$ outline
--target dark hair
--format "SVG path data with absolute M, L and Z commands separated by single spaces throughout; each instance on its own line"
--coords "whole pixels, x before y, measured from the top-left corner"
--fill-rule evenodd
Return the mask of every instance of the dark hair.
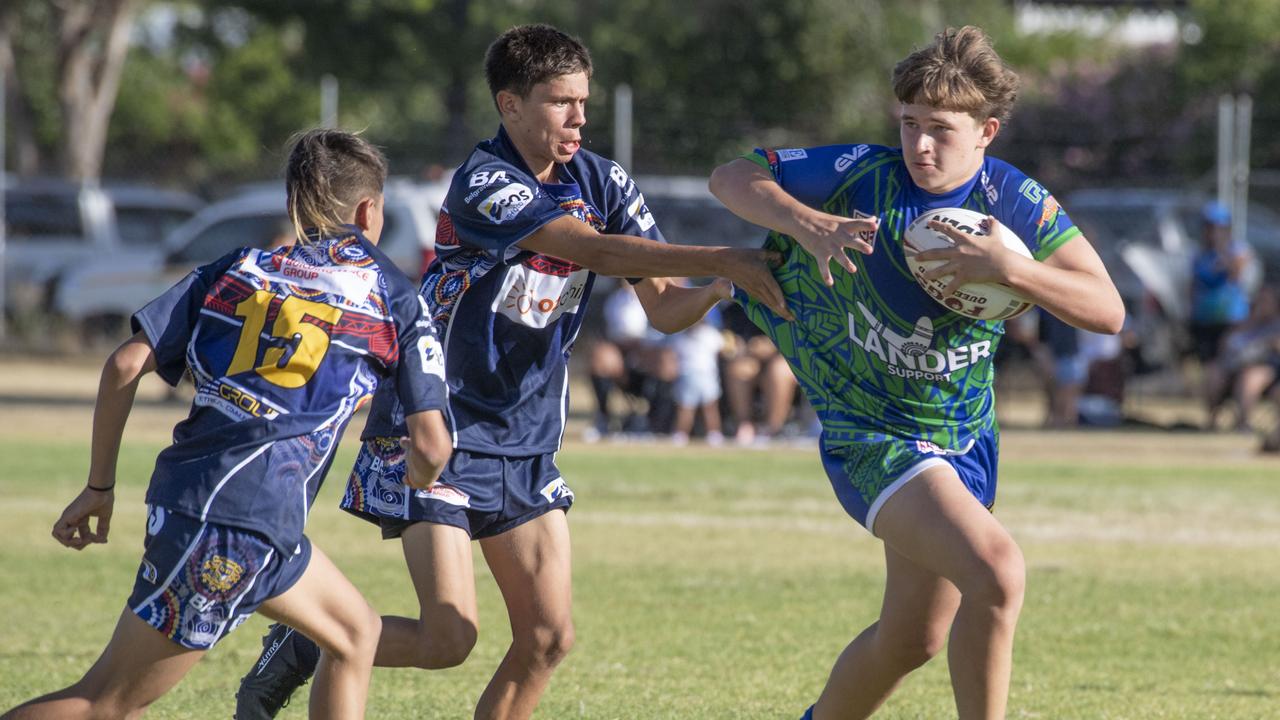
M 322 236 L 338 234 L 353 208 L 364 198 L 382 194 L 387 174 L 386 159 L 378 149 L 356 134 L 332 129 L 314 129 L 295 135 L 290 142 L 291 147 L 286 167 L 287 211 L 299 241 L 305 241 L 304 228 L 315 227 Z
M 1019 80 L 995 51 L 987 34 L 977 26 L 966 26 L 959 28 L 948 28 L 936 35 L 932 44 L 913 53 L 895 66 L 892 79 L 895 96 L 901 103 L 926 105 L 944 110 L 967 113 L 980 121 L 993 116 L 1003 122 L 1007 121 L 1017 95 Z
M 505 90 L 524 98 L 535 85 L 559 76 L 582 72 L 589 78 L 593 72 L 590 54 L 581 41 L 547 24 L 530 24 L 511 28 L 498 37 L 487 49 L 484 62 L 485 77 L 495 102 L 498 92 Z

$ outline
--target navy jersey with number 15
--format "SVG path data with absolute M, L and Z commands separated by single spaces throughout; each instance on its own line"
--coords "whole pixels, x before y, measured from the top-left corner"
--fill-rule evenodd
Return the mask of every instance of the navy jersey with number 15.
M 195 271 L 133 316 L 134 331 L 142 330 L 153 348 L 160 377 L 173 385 L 188 371 L 197 389 L 190 415 L 174 429 L 173 444 L 158 455 L 146 502 L 199 519 L 262 533 L 287 557 L 299 546 L 308 512 L 351 414 L 371 396 L 381 377 L 394 379 L 399 401 L 412 413 L 445 406 L 441 349 L 411 282 L 394 268 L 388 259 L 354 228 L 344 237 L 320 239 L 271 252 L 243 248 Z
M 438 224 L 435 261 L 425 275 L 420 292 L 443 337 L 449 399 L 448 416 L 457 449 L 494 455 L 534 456 L 559 450 L 568 406 L 568 361 L 596 275 L 575 263 L 523 250 L 516 244 L 558 217 L 571 216 L 601 232 L 664 240 L 638 188 L 618 164 L 583 149 L 568 163 L 556 167 L 559 183 L 538 183 L 502 128 L 496 137 L 480 143 L 455 173 Z M 403 431 L 393 397 L 379 392 L 363 437 L 400 435 Z

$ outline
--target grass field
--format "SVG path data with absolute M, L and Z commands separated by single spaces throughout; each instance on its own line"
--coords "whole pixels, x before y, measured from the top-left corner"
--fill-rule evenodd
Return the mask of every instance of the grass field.
M 796 718 L 815 697 L 836 654 L 878 611 L 883 572 L 880 546 L 839 510 L 812 450 L 743 451 L 651 446 L 569 445 L 559 462 L 578 499 L 570 518 L 574 541 L 576 648 L 557 674 L 537 714 L 543 718 Z M 1018 637 L 1010 713 L 1012 718 L 1280 718 L 1280 463 L 1256 459 L 1238 437 L 1194 434 L 1005 432 L 998 513 L 1023 545 L 1029 568 L 1027 600 Z M 0 555 L 0 709 L 75 681 L 106 643 L 131 582 L 141 550 L 146 477 L 179 406 L 142 407 L 156 416 L 153 427 L 131 425 L 122 460 L 112 542 L 75 554 L 48 537 L 52 521 L 81 485 L 87 460 L 87 406 L 69 402 L 60 433 L 25 419 L 45 417 L 28 405 L 0 404 L 0 524 L 6 539 Z M 500 598 L 481 561 L 477 563 L 482 637 L 467 664 L 447 671 L 375 670 L 369 718 L 465 718 L 510 640 Z M 330 479 L 312 517 L 308 532 L 383 612 L 413 614 L 416 608 L 397 544 L 377 540 L 375 531 L 335 509 L 342 483 Z M 148 713 L 153 718 L 230 718 L 237 679 L 256 656 L 265 621 L 255 617 L 216 648 L 186 680 Z M 943 656 L 913 676 L 877 717 L 934 719 L 954 716 Z M 334 468 L 349 467 L 354 448 L 348 440 Z M 306 717 L 301 697 L 281 717 Z

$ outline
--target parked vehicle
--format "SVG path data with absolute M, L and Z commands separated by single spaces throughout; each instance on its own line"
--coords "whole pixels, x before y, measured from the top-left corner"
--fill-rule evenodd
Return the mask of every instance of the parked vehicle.
M 767 231 L 735 215 L 720 203 L 709 191 L 706 178 L 687 176 L 643 176 L 634 178 L 667 241 L 682 244 L 705 245 L 724 245 L 736 247 L 761 247 Z
M 161 247 L 117 256 L 101 258 L 67 274 L 55 293 L 54 308 L 65 317 L 84 326 L 86 333 L 113 338 L 122 335 L 131 314 L 200 265 L 210 262 L 238 247 L 268 248 L 288 224 L 284 189 L 274 184 L 253 186 L 209 206 L 172 232 Z M 419 277 L 423 252 L 434 247 L 435 225 L 442 193 L 434 186 L 393 179 L 385 187 L 384 226 L 379 246 L 403 272 L 415 279 Z
M 1089 189 L 1066 195 L 1062 206 L 1091 241 L 1111 273 L 1126 305 L 1132 326 L 1140 340 L 1139 367 L 1160 368 L 1174 363 L 1189 349 L 1190 273 L 1192 258 L 1199 249 L 1202 229 L 1201 210 L 1209 198 L 1199 193 L 1159 189 Z M 1259 259 L 1244 280 L 1247 287 L 1257 289 L 1265 272 L 1280 278 L 1280 217 L 1262 206 L 1250 205 L 1246 238 Z
M 6 182 L 5 203 L 6 244 L 4 258 L 6 309 L 13 314 L 47 310 L 59 279 L 69 271 L 89 263 L 142 249 L 158 249 L 167 233 L 197 212 L 205 203 L 192 194 L 136 185 L 77 184 L 58 180 L 26 180 Z

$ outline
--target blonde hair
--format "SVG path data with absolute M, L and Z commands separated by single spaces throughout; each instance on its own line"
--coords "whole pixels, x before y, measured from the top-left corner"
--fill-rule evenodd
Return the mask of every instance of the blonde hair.
M 897 99 L 904 104 L 921 104 L 945 110 L 968 113 L 979 121 L 993 117 L 1003 122 L 1007 121 L 1016 99 L 1019 79 L 995 51 L 988 35 L 978 26 L 966 26 L 959 28 L 948 28 L 934 36 L 933 44 L 914 52 L 895 66 L 892 77 L 893 90 Z
M 287 210 L 299 242 L 306 242 L 305 228 L 314 228 L 324 237 L 342 233 L 352 211 L 363 198 L 382 195 L 387 173 L 386 159 L 377 148 L 353 133 L 330 129 L 315 129 L 295 135 L 290 141 L 291 147 L 286 167 Z

